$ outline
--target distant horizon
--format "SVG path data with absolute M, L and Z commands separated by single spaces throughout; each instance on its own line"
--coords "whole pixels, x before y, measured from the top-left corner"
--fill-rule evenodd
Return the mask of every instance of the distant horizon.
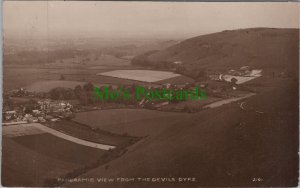
M 21 39 L 25 38 L 30 39 L 65 38 L 69 39 L 82 38 L 128 39 L 164 39 L 168 40 L 186 39 L 202 35 L 220 32 L 226 30 L 233 30 L 251 28 L 299 28 L 299 7 L 297 2 L 282 2 L 278 3 L 264 2 L 240 2 L 238 3 L 206 2 L 104 2 L 52 1 L 32 1 L 28 2 L 12 1 L 4 1 L 3 6 L 3 34 L 6 39 Z
M 98 36 L 55 36 L 51 38 L 44 38 L 40 37 L 32 38 L 25 38 L 11 37 L 7 37 L 3 36 L 4 40 L 45 40 L 49 39 L 54 40 L 62 40 L 63 37 L 66 40 L 82 40 L 97 39 L 101 40 L 101 39 L 109 41 L 116 40 L 125 40 L 123 41 L 132 40 L 145 40 L 145 41 L 149 40 L 168 41 L 173 41 L 171 40 L 177 41 L 186 40 L 192 38 L 218 33 L 220 33 L 226 31 L 234 31 L 252 29 L 292 29 L 299 30 L 300 28 L 294 27 L 296 28 L 283 28 L 265 27 L 250 27 L 252 28 L 247 28 L 231 29 L 227 29 L 219 31 L 192 36 L 188 38 L 146 38 L 126 37 L 112 37 L 110 38 Z

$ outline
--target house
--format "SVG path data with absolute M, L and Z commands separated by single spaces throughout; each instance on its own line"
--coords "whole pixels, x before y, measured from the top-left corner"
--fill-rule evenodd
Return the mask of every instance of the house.
M 39 121 L 37 117 L 33 117 L 32 120 L 32 122 L 38 122 Z
M 12 115 L 14 114 L 18 114 L 17 113 L 16 111 L 7 111 L 4 113 Z
M 42 117 L 37 117 L 39 122 L 45 122 L 46 120 Z
M 32 110 L 32 112 L 34 115 L 38 115 L 42 113 L 41 112 L 40 110 Z
M 56 101 L 44 100 L 42 101 L 38 101 L 38 103 L 40 107 L 41 110 L 44 111 L 50 112 L 51 111 L 56 112 L 54 113 L 63 112 L 70 111 L 73 107 L 70 103 L 62 101 L 58 102 Z
M 240 70 L 244 71 L 249 70 L 250 70 L 250 66 L 243 66 L 239 68 L 241 69 Z
M 219 78 L 219 74 L 213 74 L 208 76 L 210 80 L 212 80 L 216 81 L 221 80 Z
M 170 83 L 166 83 L 162 85 L 167 89 L 168 89 L 172 86 L 171 85 Z
M 182 63 L 182 61 L 177 61 L 173 62 L 175 65 L 181 65 Z
M 2 115 L 4 115 L 4 119 L 6 120 L 10 120 L 16 118 L 17 116 L 17 112 L 15 111 L 7 111 Z
M 54 122 L 61 120 L 58 118 L 52 118 L 51 121 Z

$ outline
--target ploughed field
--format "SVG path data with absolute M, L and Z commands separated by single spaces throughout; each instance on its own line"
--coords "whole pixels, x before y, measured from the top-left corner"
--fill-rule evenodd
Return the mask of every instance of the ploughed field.
M 163 80 L 180 76 L 179 74 L 171 73 L 173 72 L 164 71 L 146 70 L 116 70 L 112 71 L 100 73 L 96 74 L 99 75 L 113 77 L 121 78 L 126 79 L 135 80 L 145 82 L 155 82 Z

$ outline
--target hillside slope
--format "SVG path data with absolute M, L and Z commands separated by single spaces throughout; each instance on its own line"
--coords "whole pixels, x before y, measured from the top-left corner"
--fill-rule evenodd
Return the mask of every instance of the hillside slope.
M 226 66 L 226 69 L 233 68 L 238 68 L 245 65 L 251 66 L 257 68 L 275 68 L 283 69 L 291 72 L 298 62 L 298 37 L 299 39 L 298 29 L 283 29 L 261 28 L 253 28 L 251 29 L 245 29 L 226 31 L 196 37 L 185 40 L 164 50 L 140 55 L 133 59 L 132 63 L 147 66 L 160 67 L 162 63 L 168 67 L 172 67 L 174 61 L 181 61 L 184 67 L 188 69 L 194 69 L 209 68 L 221 70 Z
M 240 108 L 238 103 L 234 103 L 214 109 L 204 111 L 187 118 L 178 117 L 176 122 L 166 130 L 154 136 L 150 136 L 129 149 L 125 155 L 91 171 L 79 177 L 85 178 L 96 177 L 105 177 L 116 178 L 125 177 L 129 178 L 134 177 L 166 178 L 195 177 L 197 182 L 179 183 L 183 186 L 191 185 L 200 186 L 296 186 L 298 181 L 298 105 L 297 101 L 298 95 L 297 80 L 277 78 L 279 79 L 262 81 L 267 87 L 262 88 L 261 93 L 245 101 L 247 107 L 265 112 L 261 114 L 251 111 L 245 111 Z M 175 182 L 128 182 L 119 184 L 123 186 L 143 185 L 162 186 L 179 184 Z M 76 186 L 98 187 L 110 185 L 117 186 L 118 184 L 100 183 L 75 183 Z M 259 177 L 264 181 L 254 181 Z

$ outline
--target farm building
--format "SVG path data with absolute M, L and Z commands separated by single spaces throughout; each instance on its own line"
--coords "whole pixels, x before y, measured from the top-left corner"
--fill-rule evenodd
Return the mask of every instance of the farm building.
M 62 101 L 60 102 L 48 100 L 44 100 L 42 101 L 38 101 L 39 106 L 40 104 L 40 109 L 43 110 L 49 111 L 52 110 L 54 112 L 62 112 L 69 111 L 71 110 L 73 106 L 70 103 Z

